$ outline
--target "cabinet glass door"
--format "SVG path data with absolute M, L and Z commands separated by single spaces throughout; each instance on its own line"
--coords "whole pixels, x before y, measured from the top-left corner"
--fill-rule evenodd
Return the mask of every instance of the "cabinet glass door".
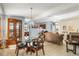
M 12 39 L 10 40 L 14 39 L 15 35 L 14 37 L 14 23 L 10 22 L 9 25 L 9 39 Z
M 16 27 L 16 33 L 17 35 L 15 36 L 19 37 L 19 22 L 17 22 Z
M 16 34 L 17 40 L 21 40 L 21 33 L 22 35 L 21 30 L 22 28 L 21 27 L 22 25 L 20 21 L 19 20 L 16 24 Z

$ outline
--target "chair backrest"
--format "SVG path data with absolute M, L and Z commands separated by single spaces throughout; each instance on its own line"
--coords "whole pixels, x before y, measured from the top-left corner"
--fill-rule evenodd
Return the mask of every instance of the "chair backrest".
M 41 44 L 41 46 L 45 46 L 43 44 L 45 39 L 45 35 L 43 33 L 41 34 L 40 34 L 38 38 L 34 39 L 33 40 L 33 44 L 34 46 L 38 46 L 38 48 Z
M 59 37 L 60 41 L 64 40 L 63 39 L 64 34 L 63 34 L 59 35 Z
M 39 40 L 40 38 L 43 43 L 45 40 L 45 35 L 44 32 L 40 33 L 39 38 Z
M 20 47 L 21 48 L 27 47 L 27 43 L 25 44 L 21 41 L 17 41 L 16 46 L 16 48 Z

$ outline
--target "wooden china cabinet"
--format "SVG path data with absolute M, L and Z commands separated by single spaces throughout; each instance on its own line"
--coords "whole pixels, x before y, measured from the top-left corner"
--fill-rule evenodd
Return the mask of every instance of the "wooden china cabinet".
M 2 30 L 1 19 L 0 17 L 0 48 L 1 46 L 2 35 L 2 31 L 1 33 Z
M 8 42 L 5 44 L 9 45 L 13 45 L 17 43 L 17 40 L 21 40 L 22 38 L 22 20 L 15 19 L 11 18 L 8 18 L 8 39 L 6 41 Z
M 1 30 L 2 29 L 1 22 L 1 17 L 0 20 L 0 41 L 2 39 L 1 36 L 2 35 Z

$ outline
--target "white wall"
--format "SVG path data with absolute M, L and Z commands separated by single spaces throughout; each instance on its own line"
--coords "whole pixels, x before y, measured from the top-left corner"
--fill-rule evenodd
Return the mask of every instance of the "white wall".
M 26 39 L 24 37 L 24 32 L 27 32 L 29 30 L 25 30 L 25 23 L 28 23 L 24 20 L 28 20 L 29 19 L 26 19 L 22 20 L 22 40 Z M 28 25 L 27 24 L 27 26 L 28 26 Z
M 0 15 L 0 27 L 1 25 L 0 34 L 0 40 L 2 40 L 2 17 Z
M 63 20 L 59 22 L 60 28 L 61 29 L 60 32 L 62 32 L 62 27 L 65 26 L 67 27 L 67 31 L 70 32 L 78 32 L 79 30 L 79 17 L 73 17 L 75 18 L 71 18 Z
M 46 21 L 46 30 L 50 32 L 56 32 L 56 28 L 52 21 L 48 21 L 47 23 Z

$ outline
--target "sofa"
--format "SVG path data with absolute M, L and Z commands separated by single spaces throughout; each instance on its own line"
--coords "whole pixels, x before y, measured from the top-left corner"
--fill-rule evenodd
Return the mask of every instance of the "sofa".
M 50 32 L 46 32 L 44 33 L 45 35 L 45 41 L 57 44 L 59 45 L 63 43 L 63 36 L 65 35 L 62 34 Z

